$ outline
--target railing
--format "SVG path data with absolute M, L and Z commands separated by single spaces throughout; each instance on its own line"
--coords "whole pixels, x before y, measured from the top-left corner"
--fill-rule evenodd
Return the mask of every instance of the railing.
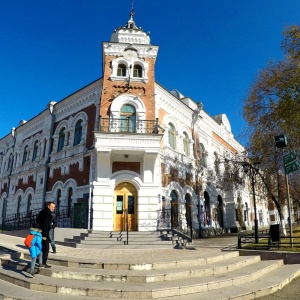
M 163 209 L 158 211 L 157 212 L 157 229 L 160 230 L 170 230 L 175 231 L 191 239 L 193 238 L 193 235 L 192 220 L 187 220 L 185 214 L 179 213 L 175 210 L 169 209 Z
M 242 235 L 238 236 L 238 244 L 237 248 L 240 249 L 242 249 L 243 245 L 246 245 L 255 244 L 255 234 L 253 233 L 249 233 L 251 234 Z M 264 230 L 259 232 L 258 239 L 268 239 L 270 235 L 268 230 Z
M 159 230 L 163 230 L 172 229 L 171 214 L 171 209 L 164 209 L 162 210 L 158 210 L 157 213 L 157 229 Z
M 11 231 L 16 230 L 29 229 L 36 220 L 37 216 L 41 209 L 37 210 L 33 210 L 31 211 L 18 214 L 15 214 L 8 216 L 2 218 L 2 223 L 1 228 L 2 230 Z M 71 210 L 67 209 L 61 210 L 56 214 L 56 219 L 57 225 L 55 226 L 59 227 L 72 228 L 73 226 L 73 207 Z
M 278 235 L 276 236 L 272 236 L 272 233 L 268 230 L 264 230 L 266 231 L 259 231 L 258 238 L 258 243 L 255 243 L 255 235 L 254 233 L 245 235 L 240 235 L 238 238 L 238 243 L 237 248 L 240 249 L 246 248 L 249 249 L 259 249 L 268 250 L 272 248 L 281 248 L 281 250 L 284 250 L 284 248 L 300 248 L 300 237 L 282 236 Z
M 57 227 L 68 228 L 73 228 L 73 224 L 74 220 L 73 215 L 74 217 L 74 209 L 73 207 L 70 209 L 66 209 L 60 210 L 56 216 Z
M 35 222 L 38 214 L 40 210 L 32 210 L 32 211 L 16 214 L 11 215 L 3 217 L 2 220 L 1 229 L 4 230 L 10 231 L 15 230 L 27 229 L 31 227 L 33 222 Z
M 100 132 L 113 133 L 135 133 L 154 134 L 158 134 L 163 130 L 158 123 L 158 119 L 154 120 L 137 120 L 129 117 L 125 119 L 109 118 L 100 118 L 99 130 Z

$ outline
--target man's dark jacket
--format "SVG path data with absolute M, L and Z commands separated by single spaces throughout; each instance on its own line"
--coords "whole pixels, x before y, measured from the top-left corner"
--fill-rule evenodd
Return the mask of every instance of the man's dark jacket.
M 47 206 L 45 209 L 41 210 L 37 217 L 37 223 L 39 224 L 42 231 L 42 235 L 43 237 L 47 237 L 49 240 L 49 233 L 51 226 L 52 216 L 51 212 Z

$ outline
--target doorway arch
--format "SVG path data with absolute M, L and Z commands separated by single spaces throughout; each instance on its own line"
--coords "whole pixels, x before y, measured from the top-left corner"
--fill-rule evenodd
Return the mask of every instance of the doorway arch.
M 128 182 L 122 182 L 115 187 L 114 194 L 114 222 L 113 231 L 125 231 L 127 228 L 127 223 L 128 225 L 128 231 L 137 231 L 137 191 L 134 185 Z M 128 215 L 128 223 L 126 218 Z

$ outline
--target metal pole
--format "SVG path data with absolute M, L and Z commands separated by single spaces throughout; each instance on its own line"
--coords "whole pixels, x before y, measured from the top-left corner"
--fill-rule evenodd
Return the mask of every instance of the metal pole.
M 201 212 L 201 205 L 199 191 L 198 189 L 198 212 L 199 228 L 199 238 L 203 237 L 202 236 L 201 229 L 201 217 L 202 219 Z
M 127 246 L 129 243 L 129 239 L 128 241 L 129 237 L 129 233 L 128 222 L 128 211 L 126 208 L 125 212 L 126 220 L 126 224 L 127 238 Z
M 189 211 L 190 217 L 190 225 L 189 223 L 190 227 L 190 231 L 191 243 L 193 238 L 193 234 L 192 219 L 193 221 L 192 214 L 192 206 L 190 203 L 189 207 L 190 213 Z
M 256 245 L 258 242 L 258 226 L 257 213 L 256 204 L 255 187 L 255 179 L 254 181 L 255 175 L 255 170 L 254 170 L 251 165 L 251 172 L 252 188 L 253 195 L 254 207 L 254 217 L 255 241 Z
M 290 246 L 293 247 L 293 240 L 292 223 L 291 209 L 290 200 L 289 185 L 288 178 L 288 174 L 285 174 L 285 179 L 287 191 L 287 197 L 288 211 L 289 219 L 290 235 Z

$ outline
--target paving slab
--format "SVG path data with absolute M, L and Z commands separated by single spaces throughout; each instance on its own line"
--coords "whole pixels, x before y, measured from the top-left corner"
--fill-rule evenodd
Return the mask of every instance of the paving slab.
M 189 261 L 200 257 L 219 256 L 227 250 L 236 250 L 237 236 L 223 236 L 221 237 L 195 240 L 192 246 L 186 247 L 158 248 L 160 247 L 146 248 L 137 247 L 127 248 L 115 248 L 95 249 L 80 249 L 67 247 L 58 245 L 58 253 L 55 255 L 50 252 L 49 261 L 62 260 L 75 263 L 82 262 L 81 268 L 85 265 L 102 262 L 107 263 L 132 263 L 137 264 L 143 262 L 146 256 L 148 262 L 163 266 L 163 262 L 173 262 L 175 265 L 183 260 Z M 278 268 L 274 268 L 266 275 L 255 281 L 240 285 L 197 293 L 184 295 L 185 292 L 190 292 L 194 287 L 194 283 L 189 279 L 185 280 L 191 283 L 189 288 L 187 284 L 181 289 L 175 288 L 167 282 L 160 283 L 162 288 L 167 287 L 169 291 L 159 291 L 159 286 L 157 286 L 157 293 L 152 293 L 152 297 L 168 296 L 175 295 L 164 299 L 181 300 L 197 300 L 206 299 L 218 300 L 233 299 L 238 300 L 255 299 L 261 296 L 263 297 L 258 299 L 272 300 L 276 298 L 277 293 L 283 299 L 299 299 L 299 291 L 298 287 L 300 283 L 299 272 L 299 265 L 285 265 Z M 4 281 L 0 280 L 0 299 L 19 300 L 35 299 L 48 300 L 53 300 L 53 293 L 34 291 L 17 286 Z M 13 237 L 4 234 L 0 234 L 0 255 L 8 257 L 15 251 L 22 253 L 26 255 L 28 252 L 23 243 L 24 238 Z M 73 290 L 62 289 L 54 295 L 56 300 L 62 299 L 66 300 L 70 299 L 75 300 L 99 299 L 104 300 L 109 299 L 102 293 L 101 298 L 96 294 L 90 296 L 61 294 L 62 292 L 67 293 Z M 147 296 L 147 294 L 140 293 L 142 284 L 137 284 L 140 288 L 135 295 L 130 293 L 133 291 L 124 287 L 126 298 L 132 300 L 131 295 L 136 299 L 140 299 L 138 292 L 142 296 Z M 31 285 L 35 283 L 30 280 L 36 280 L 43 275 L 38 275 L 33 279 L 27 279 Z M 243 282 L 243 277 L 241 273 L 241 278 L 235 283 Z M 178 270 L 185 267 L 179 264 Z M 220 274 L 220 282 L 224 275 Z M 1 249 L 1 245 L 5 247 L 5 250 Z M 118 269 L 116 272 L 124 272 Z M 196 285 L 200 281 L 196 279 Z M 253 270 L 253 275 L 257 271 Z M 277 292 L 274 291 L 284 288 Z M 44 283 L 42 287 L 46 287 Z M 211 288 L 214 287 L 212 283 Z M 275 294 L 269 294 L 275 292 Z
M 81 268 L 60 266 L 52 265 L 52 268 L 48 269 L 40 269 L 36 268 L 37 273 L 45 276 L 57 278 L 79 280 L 102 281 L 127 282 L 152 282 L 174 280 L 220 274 L 227 273 L 258 262 L 260 261 L 260 256 L 249 256 L 245 257 L 235 256 L 229 256 L 220 261 L 214 261 L 210 263 L 203 263 L 192 260 L 186 261 L 175 268 L 172 268 L 173 264 L 167 265 L 166 263 L 166 269 L 158 268 L 156 270 L 155 265 L 147 270 L 125 269 L 120 269 L 116 270 L 112 269 L 86 268 Z M 18 270 L 29 270 L 30 262 L 26 260 L 18 259 L 12 259 L 9 257 L 1 258 L 1 264 L 15 268 Z
M 240 269 L 232 271 L 228 274 L 219 274 L 194 278 L 189 278 L 170 281 L 148 283 L 110 282 L 104 282 L 80 281 L 80 282 L 68 279 L 47 278 L 47 281 L 43 275 L 38 275 L 34 278 L 29 278 L 26 272 L 8 267 L 4 266 L 0 271 L 0 279 L 28 288 L 41 291 L 56 293 L 62 293 L 78 295 L 93 296 L 127 298 L 147 298 L 149 299 L 163 297 L 178 296 L 182 294 L 197 293 L 204 291 L 215 289 L 221 289 L 242 283 L 253 281 L 282 266 L 282 261 L 261 261 Z

